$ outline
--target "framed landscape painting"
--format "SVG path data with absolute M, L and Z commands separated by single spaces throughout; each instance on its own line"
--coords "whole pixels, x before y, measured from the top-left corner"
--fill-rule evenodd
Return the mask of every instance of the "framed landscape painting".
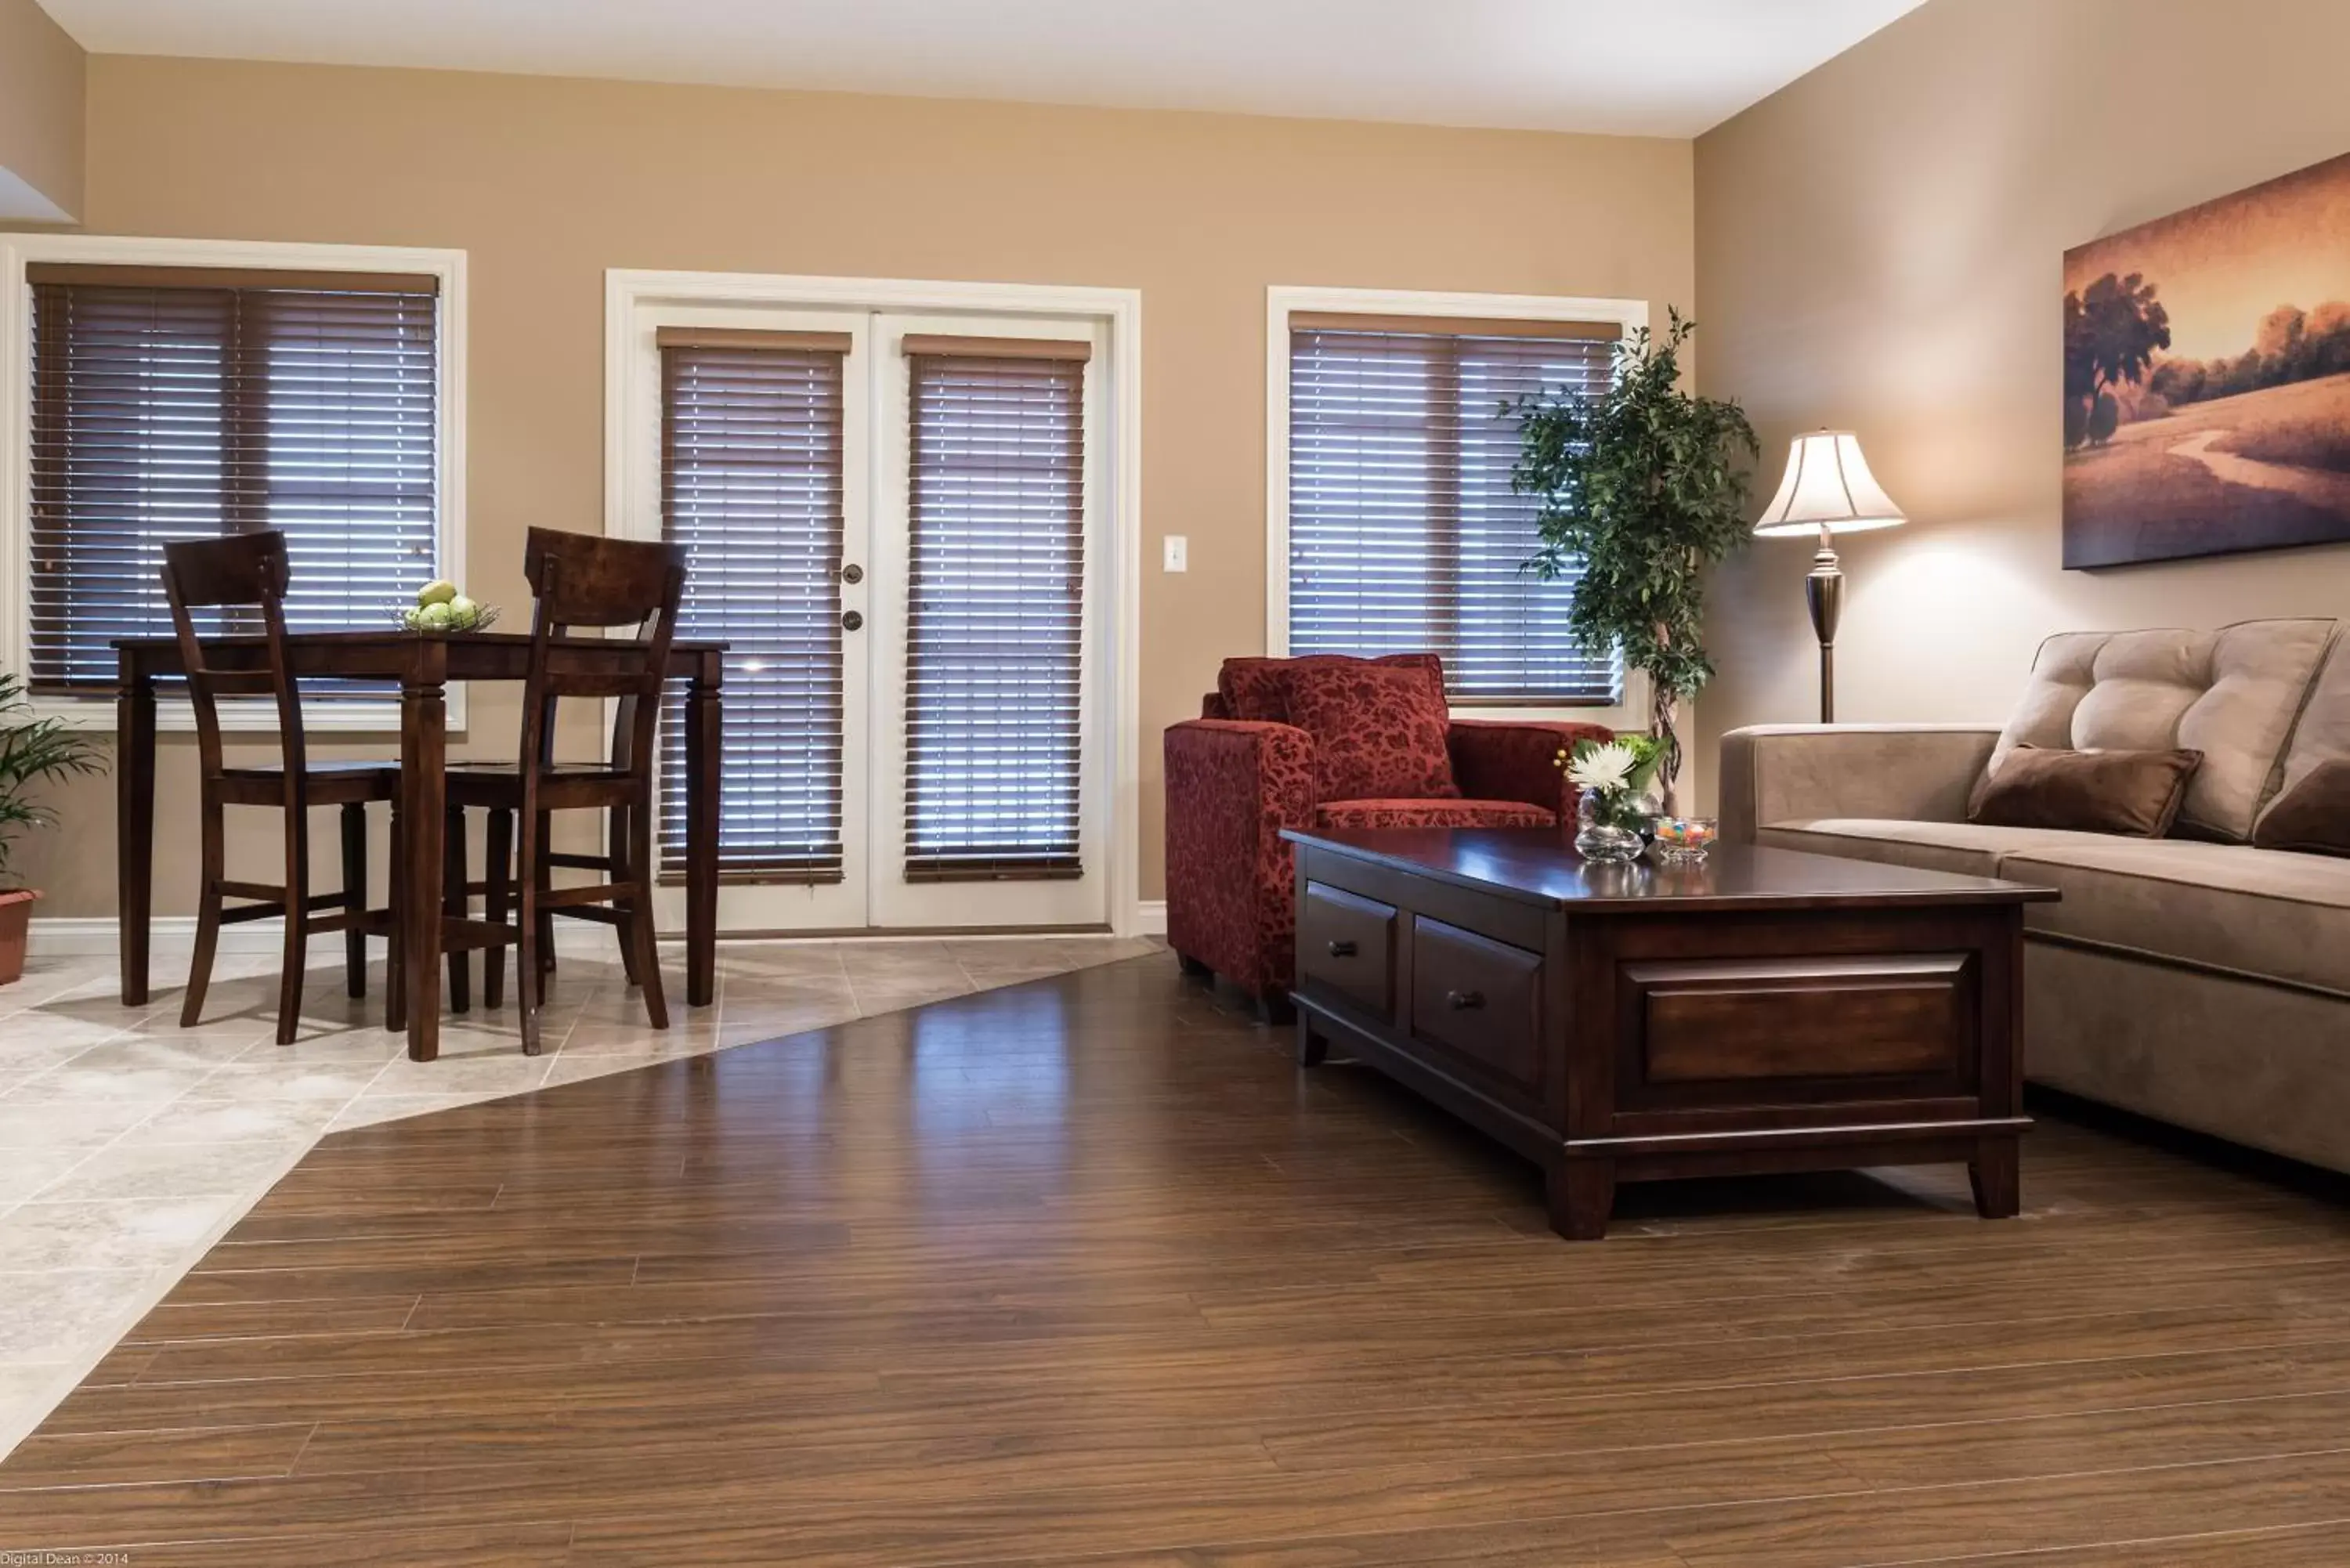
M 2350 154 L 2068 251 L 2064 272 L 2064 451 L 2063 501 L 2064 566 L 2083 568 L 2350 540 Z

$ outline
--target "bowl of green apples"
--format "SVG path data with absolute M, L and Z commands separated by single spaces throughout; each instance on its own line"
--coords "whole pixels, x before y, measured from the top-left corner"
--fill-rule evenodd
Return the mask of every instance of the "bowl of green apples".
M 494 623 L 500 613 L 495 607 L 480 604 L 462 592 L 452 582 L 442 579 L 431 582 L 418 591 L 414 606 L 394 606 L 393 618 L 406 629 L 421 633 L 440 634 L 484 629 Z

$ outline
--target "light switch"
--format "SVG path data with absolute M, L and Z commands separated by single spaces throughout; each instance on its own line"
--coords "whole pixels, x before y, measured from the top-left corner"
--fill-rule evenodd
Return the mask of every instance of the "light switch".
M 1163 569 L 1170 573 L 1182 573 L 1188 570 L 1188 541 L 1185 535 L 1170 535 L 1163 536 L 1164 555 Z

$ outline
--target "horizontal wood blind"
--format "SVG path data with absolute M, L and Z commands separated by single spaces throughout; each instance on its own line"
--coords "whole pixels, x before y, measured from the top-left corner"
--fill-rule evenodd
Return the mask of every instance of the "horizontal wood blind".
M 949 352 L 909 354 L 911 386 L 907 725 L 906 877 L 913 881 L 1080 876 L 1085 363 L 1080 358 L 940 343 Z
M 171 631 L 159 576 L 164 542 L 274 528 L 286 534 L 292 571 L 286 618 L 296 631 L 383 625 L 390 607 L 437 574 L 438 297 L 413 279 L 302 275 L 299 287 L 267 286 L 265 274 L 235 274 L 237 286 L 217 286 L 218 275 L 143 268 L 108 282 L 106 268 L 34 269 L 30 565 L 31 683 L 51 695 L 110 691 L 116 668 L 110 639 Z
M 842 879 L 843 667 L 838 582 L 843 557 L 843 353 L 847 346 L 803 346 L 778 337 L 765 344 L 669 342 L 660 348 L 663 377 L 662 515 L 665 537 L 686 547 L 690 563 L 679 635 L 727 640 L 719 847 L 721 875 L 734 881 L 837 882 Z M 683 872 L 685 792 L 663 790 L 660 836 L 664 875 Z M 662 731 L 666 777 L 684 776 L 682 697 L 672 691 Z
M 1519 452 L 1518 422 L 1503 408 L 1541 389 L 1599 389 L 1609 375 L 1616 328 L 1592 325 L 1576 337 L 1377 318 L 1349 327 L 1321 317 L 1293 325 L 1290 362 L 1288 651 L 1294 655 L 1431 650 L 1441 654 L 1454 702 L 1613 703 L 1621 691 L 1619 661 L 1582 652 L 1566 630 L 1575 574 L 1545 583 L 1520 570 L 1538 546 L 1533 499 L 1512 493 L 1509 478 Z

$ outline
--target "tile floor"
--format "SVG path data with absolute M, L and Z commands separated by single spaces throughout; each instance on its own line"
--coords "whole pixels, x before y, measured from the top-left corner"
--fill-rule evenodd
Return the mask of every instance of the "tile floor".
M 706 1010 L 683 1008 L 681 954 L 668 952 L 672 1028 L 653 1032 L 613 960 L 565 950 L 544 1023 L 546 1049 L 537 1059 L 520 1055 L 512 1007 L 445 1020 L 439 1061 L 417 1064 L 380 1026 L 380 964 L 365 1002 L 345 997 L 339 960 L 312 966 L 297 1042 L 275 1044 L 276 958 L 223 955 L 200 1026 L 178 1027 L 179 987 L 159 987 L 147 1006 L 120 1005 L 112 958 L 33 959 L 22 981 L 0 991 L 0 1455 L 5 1455 L 275 1180 L 327 1133 L 785 1035 L 1142 954 L 1158 944 L 1097 936 L 932 941 L 747 942 L 721 945 L 718 1002 Z M 158 953 L 157 980 L 184 973 L 184 953 Z

